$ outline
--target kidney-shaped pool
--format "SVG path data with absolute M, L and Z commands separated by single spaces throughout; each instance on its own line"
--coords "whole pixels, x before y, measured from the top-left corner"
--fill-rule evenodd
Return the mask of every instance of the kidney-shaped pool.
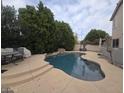
M 72 76 L 79 79 L 91 81 L 94 81 L 103 79 L 105 76 L 101 69 L 99 64 L 89 61 L 85 60 L 81 58 L 79 53 L 65 53 L 63 54 L 55 55 L 47 57 L 46 58 L 45 60 L 47 61 L 56 68 L 63 70 L 63 71 Z

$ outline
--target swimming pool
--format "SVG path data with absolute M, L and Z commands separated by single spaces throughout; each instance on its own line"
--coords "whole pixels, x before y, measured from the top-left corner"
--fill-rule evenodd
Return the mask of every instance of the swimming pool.
M 63 53 L 65 54 L 61 54 L 47 57 L 45 60 L 47 61 L 56 68 L 63 70 L 63 71 L 72 76 L 79 79 L 91 81 L 94 81 L 103 79 L 105 76 L 101 69 L 99 65 L 93 62 L 85 60 L 80 57 L 80 53 Z

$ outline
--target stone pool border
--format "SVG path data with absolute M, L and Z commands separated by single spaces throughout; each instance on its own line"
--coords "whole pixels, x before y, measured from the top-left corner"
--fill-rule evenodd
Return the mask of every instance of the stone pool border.
M 107 73 L 108 71 L 106 71 L 106 67 L 105 67 L 106 65 L 104 65 L 104 62 L 106 64 L 107 63 L 107 65 L 111 65 L 112 67 L 119 69 L 123 71 L 123 69 L 120 68 L 121 68 L 115 65 L 111 64 L 111 62 L 109 62 L 109 60 L 106 59 L 106 58 L 100 58 L 101 55 L 97 55 L 99 52 L 94 52 L 94 51 L 64 51 L 64 53 L 86 53 L 86 55 L 81 55 L 81 58 L 95 63 L 99 65 L 103 73 L 104 73 L 105 76 L 105 78 L 102 79 L 102 80 L 98 80 L 98 81 L 86 81 L 86 82 L 100 82 L 100 81 L 103 81 L 109 78 L 109 77 L 111 77 L 111 76 L 109 76 L 109 74 Z M 59 52 L 55 52 L 50 54 L 51 57 L 53 55 L 59 54 Z M 95 55 L 94 56 L 92 55 L 92 56 L 89 56 L 89 53 L 96 53 L 96 55 Z M 55 69 L 57 69 L 56 67 Z M 59 68 L 58 70 L 60 70 Z M 75 79 L 77 79 L 76 77 Z M 74 78 L 74 77 L 71 77 Z M 94 57 L 96 57 L 94 58 Z M 100 62 L 100 61 L 102 61 Z M 65 73 L 65 72 L 63 71 Z M 81 80 L 79 79 L 79 80 Z M 47 62 L 47 61 L 46 61 Z M 62 70 L 61 70 L 62 71 Z M 68 75 L 68 74 L 67 74 Z M 85 81 L 85 80 L 84 81 Z
M 82 55 L 81 57 L 94 62 L 98 63 L 101 66 L 102 72 L 103 70 L 106 76 L 105 78 L 99 81 L 86 81 L 77 79 L 68 75 L 63 71 L 55 68 L 53 68 L 48 72 L 44 74 L 37 77 L 38 78 L 32 79 L 32 80 L 21 85 L 16 85 L 18 86 L 11 87 L 14 91 L 14 93 L 122 93 L 123 89 L 123 70 L 120 68 L 111 64 L 105 59 L 98 56 L 96 52 L 87 51 L 86 54 L 87 55 Z M 32 63 L 30 65 L 31 69 L 33 65 L 34 68 L 34 64 L 36 67 L 39 66 L 41 63 L 44 64 L 44 59 L 42 59 L 46 56 L 41 54 L 40 55 L 34 56 L 30 57 L 32 58 L 27 59 L 28 62 L 26 64 L 26 60 L 23 62 L 18 65 L 20 68 L 16 68 L 19 69 L 16 71 L 20 71 L 18 70 L 25 64 L 26 66 L 30 64 L 28 63 Z M 79 52 L 77 51 L 68 51 L 71 52 Z
M 100 70 L 101 75 L 102 73 L 103 78 L 99 80 L 89 80 L 81 79 L 79 80 L 90 81 L 99 81 L 105 78 L 105 76 L 104 72 L 101 67 L 100 64 L 98 64 L 98 63 L 91 60 L 86 60 L 88 59 L 81 57 L 85 55 L 83 54 L 87 55 L 86 54 L 85 52 L 75 51 L 66 51 L 62 53 L 56 52 L 46 55 L 45 59 L 44 60 L 44 61 L 48 62 L 47 59 L 46 61 L 47 57 L 59 55 L 66 53 L 67 54 L 74 53 L 78 53 L 80 58 L 82 58 L 80 59 L 88 62 L 86 63 L 92 63 L 96 65 L 99 65 L 98 66 Z M 79 79 L 68 74 L 62 70 L 62 71 L 68 75 L 74 78 Z M 55 69 L 61 70 L 61 69 L 56 68 L 53 66 Z

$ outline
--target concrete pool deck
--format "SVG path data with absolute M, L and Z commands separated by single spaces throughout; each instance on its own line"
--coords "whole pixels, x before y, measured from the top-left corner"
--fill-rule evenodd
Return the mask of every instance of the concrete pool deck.
M 14 93 L 122 93 L 123 91 L 123 71 L 122 69 L 111 64 L 105 59 L 99 56 L 98 56 L 96 52 L 87 51 L 86 54 L 87 55 L 82 55 L 83 58 L 86 59 L 93 61 L 99 64 L 100 64 L 101 68 L 105 75 L 105 77 L 103 80 L 97 81 L 90 81 L 80 80 L 70 76 L 61 70 L 54 68 L 51 66 L 46 62 L 44 60 L 45 55 L 36 55 L 29 58 L 20 63 L 16 66 L 11 66 L 14 68 L 9 68 L 9 71 L 6 72 L 2 74 L 2 85 L 8 85 L 12 89 L 14 90 Z M 26 76 L 27 81 L 25 80 L 22 82 L 18 82 L 19 81 L 18 79 L 23 80 L 22 78 L 25 78 Z M 10 80 L 15 80 L 17 79 L 17 82 L 14 83 Z M 46 73 L 41 73 L 43 69 L 45 69 L 44 72 Z M 31 79 L 27 79 L 27 77 L 29 78 Z M 8 80 L 10 83 L 8 84 Z

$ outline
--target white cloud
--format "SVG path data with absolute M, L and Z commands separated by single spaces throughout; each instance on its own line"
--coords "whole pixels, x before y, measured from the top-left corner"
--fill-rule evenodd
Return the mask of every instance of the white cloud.
M 55 18 L 55 19 L 59 20 L 63 21 L 62 20 L 70 24 L 71 27 L 75 33 L 77 33 L 79 40 L 83 39 L 88 32 L 93 28 L 100 29 L 107 31 L 111 36 L 112 26 L 112 25 L 110 21 L 109 20 L 112 14 L 117 2 L 117 0 L 84 0 L 42 0 L 45 5 L 51 9 L 54 14 Z M 38 0 L 4 0 L 4 4 L 14 5 L 16 8 L 17 10 L 20 7 L 25 7 L 26 4 L 35 5 L 38 3 Z
M 49 2 L 44 1 L 45 4 L 51 9 L 52 9 L 55 15 L 55 18 L 59 20 L 63 20 L 69 23 L 70 23 L 70 24 L 73 29 L 73 31 L 77 33 L 80 40 L 84 38 L 87 33 L 92 29 L 94 28 L 99 29 L 105 30 L 105 31 L 111 35 L 112 28 L 112 24 L 109 20 L 116 5 L 117 1 L 118 0 L 90 0 L 89 2 L 86 0 L 74 0 L 72 1 L 77 1 L 76 3 L 72 4 L 64 4 L 64 5 L 60 3 L 56 2 L 60 0 L 55 0 L 54 2 L 54 6 L 52 0 L 50 2 L 48 1 Z M 56 6 L 58 7 L 53 7 Z
M 25 7 L 26 5 L 26 4 L 25 0 L 3 0 L 3 5 L 11 5 L 9 6 L 15 5 L 13 6 L 17 9 L 21 7 Z
M 26 7 L 26 5 L 31 5 L 36 6 L 37 3 L 38 5 L 38 0 L 3 0 L 3 5 L 10 5 L 10 6 L 14 5 L 15 9 L 18 10 L 20 8 Z

